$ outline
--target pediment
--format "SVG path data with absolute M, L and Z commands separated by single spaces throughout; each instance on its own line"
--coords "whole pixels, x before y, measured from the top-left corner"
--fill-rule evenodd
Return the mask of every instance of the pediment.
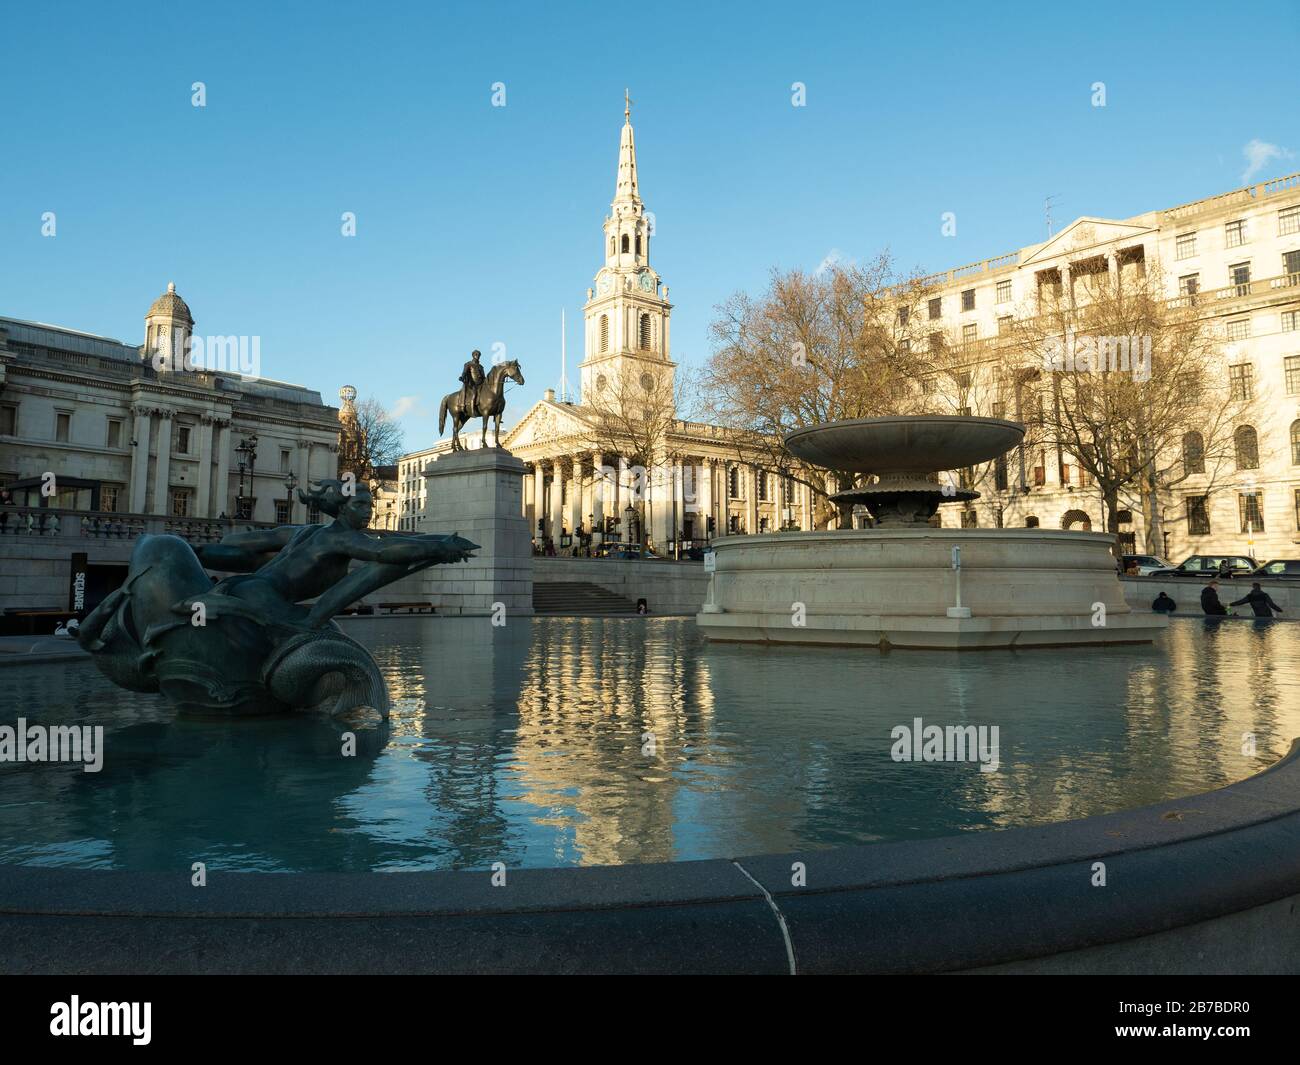
M 543 400 L 535 404 L 527 413 L 503 438 L 503 446 L 512 451 L 536 445 L 542 445 L 558 438 L 590 434 L 591 428 L 587 420 L 577 413 L 578 408 Z
M 1045 243 L 1039 246 L 1020 263 L 1022 267 L 1064 256 L 1075 258 L 1093 248 L 1098 248 L 1154 232 L 1152 227 L 1114 220 L 1081 216 Z

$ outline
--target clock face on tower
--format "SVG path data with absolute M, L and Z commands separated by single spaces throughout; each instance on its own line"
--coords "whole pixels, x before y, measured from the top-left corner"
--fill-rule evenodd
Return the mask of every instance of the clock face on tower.
M 599 293 L 604 294 L 608 294 L 612 288 L 612 279 L 608 273 L 601 273 L 598 278 L 597 285 Z
M 647 271 L 643 271 L 639 276 L 639 282 L 641 290 L 648 293 L 653 292 L 655 287 L 655 283 L 652 275 Z

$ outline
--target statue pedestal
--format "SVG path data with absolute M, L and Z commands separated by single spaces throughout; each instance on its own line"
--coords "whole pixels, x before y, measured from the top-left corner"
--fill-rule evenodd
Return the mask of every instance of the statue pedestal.
M 532 614 L 532 574 L 531 541 L 527 521 L 522 512 L 522 487 L 526 468 L 523 462 L 504 449 L 486 448 L 449 453 L 436 459 L 423 473 L 427 480 L 427 500 L 418 531 L 425 533 L 456 533 L 481 546 L 475 557 L 465 563 L 435 566 L 400 584 L 434 603 L 439 615 L 490 615 L 503 609 L 506 618 Z

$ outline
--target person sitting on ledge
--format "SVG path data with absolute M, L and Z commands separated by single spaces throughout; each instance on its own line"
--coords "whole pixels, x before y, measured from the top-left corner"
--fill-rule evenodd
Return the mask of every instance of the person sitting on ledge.
M 1275 603 L 1267 592 L 1263 591 L 1259 582 L 1253 582 L 1251 591 L 1245 596 L 1231 603 L 1232 606 L 1240 605 L 1249 603 L 1256 617 L 1272 618 L 1272 612 L 1283 613 L 1282 608 Z
M 1202 591 L 1200 597 L 1202 609 L 1206 615 L 1217 616 L 1226 616 L 1229 612 L 1219 599 L 1217 589 L 1217 580 L 1212 580 Z
M 1151 607 L 1152 611 L 1171 614 L 1177 609 L 1177 603 L 1162 590 L 1152 603 Z

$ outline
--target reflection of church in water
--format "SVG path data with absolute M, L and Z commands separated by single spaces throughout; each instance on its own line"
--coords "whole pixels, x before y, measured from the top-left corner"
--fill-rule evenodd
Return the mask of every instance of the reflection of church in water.
M 502 444 L 528 465 L 523 494 L 524 512 L 539 543 L 550 537 L 561 550 L 577 533 L 577 541 L 636 540 L 644 529 L 652 545 L 668 550 L 679 535 L 686 544 L 701 544 L 718 534 L 813 528 L 811 502 L 807 488 L 744 459 L 726 428 L 676 419 L 673 401 L 676 367 L 671 357 L 668 288 L 650 262 L 654 221 L 640 197 L 633 127 L 628 103 L 621 132 L 615 197 L 604 223 L 603 259 L 584 307 L 584 358 L 580 365 L 580 400 L 574 403 L 550 390 L 502 438 Z M 403 456 L 399 466 L 403 527 L 416 528 L 424 490 L 423 468 L 449 447 L 445 441 L 431 449 Z M 614 427 L 635 419 L 640 406 L 663 430 L 620 434 Z M 653 462 L 637 462 L 637 443 L 655 440 Z M 464 434 L 469 445 L 477 445 L 479 421 L 473 420 Z

